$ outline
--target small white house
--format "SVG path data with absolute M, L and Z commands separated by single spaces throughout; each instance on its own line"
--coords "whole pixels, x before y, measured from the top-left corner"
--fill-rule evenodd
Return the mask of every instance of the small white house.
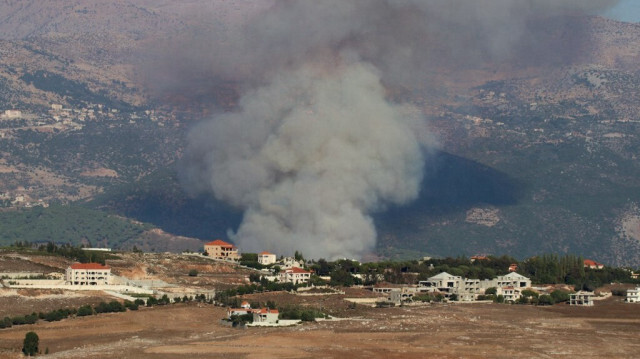
M 227 318 L 229 319 L 233 316 L 237 316 L 249 314 L 253 313 L 253 310 L 249 308 L 228 308 L 227 311 Z
M 258 263 L 264 265 L 269 265 L 275 263 L 276 263 L 276 255 L 272 253 L 265 251 L 259 254 L 258 255 Z
M 630 303 L 640 303 L 640 287 L 637 287 L 633 289 L 628 289 L 627 292 L 626 301 Z
M 253 323 L 278 323 L 279 312 L 275 309 L 263 308 L 261 309 L 257 309 L 253 311 Z

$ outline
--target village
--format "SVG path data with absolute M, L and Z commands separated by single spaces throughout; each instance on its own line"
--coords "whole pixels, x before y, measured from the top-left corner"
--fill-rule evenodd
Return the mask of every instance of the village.
M 196 322 L 200 331 L 222 333 L 233 336 L 258 335 L 269 337 L 277 330 L 285 331 L 281 335 L 297 335 L 299 330 L 371 330 L 396 335 L 404 330 L 426 330 L 421 316 L 428 315 L 445 324 L 466 312 L 467 320 L 477 320 L 477 313 L 511 313 L 502 315 L 493 314 L 485 320 L 507 320 L 508 316 L 541 316 L 553 321 L 557 312 L 590 317 L 595 312 L 636 313 L 635 303 L 640 303 L 640 288 L 635 271 L 615 270 L 589 259 L 582 260 L 581 268 L 588 275 L 604 275 L 609 270 L 626 275 L 629 281 L 589 288 L 557 283 L 539 284 L 523 274 L 528 270 L 528 261 L 507 264 L 508 258 L 480 255 L 464 258 L 423 258 L 419 261 L 364 263 L 349 259 L 333 261 L 307 260 L 298 252 L 289 257 L 266 251 L 259 253 L 243 253 L 233 244 L 218 239 L 204 244 L 200 252 L 168 253 L 152 253 L 116 251 L 106 248 L 81 248 L 72 253 L 86 253 L 81 262 L 69 257 L 54 255 L 70 248 L 46 245 L 54 249 L 6 247 L 0 250 L 0 317 L 5 317 L 0 330 L 0 352 L 16 350 L 12 339 L 23 327 L 38 331 L 42 338 L 58 336 L 46 328 L 58 325 L 83 327 L 97 320 L 113 321 L 113 333 L 120 333 L 117 323 L 143 320 L 150 326 L 138 335 L 171 328 L 162 322 L 165 315 L 179 315 Z M 54 351 L 69 355 L 81 332 L 70 343 L 49 344 Z M 196 329 L 175 323 L 178 327 L 191 332 L 193 337 L 202 337 Z M 465 274 L 459 268 L 480 269 L 479 276 Z M 126 331 L 119 334 L 133 346 L 135 342 Z M 214 352 L 227 353 L 229 346 L 216 346 Z M 123 313 L 110 313 L 110 308 L 122 308 Z M 105 340 L 106 349 L 117 344 Z M 180 345 L 180 353 L 192 350 Z M 494 273 L 490 266 L 505 269 Z M 466 327 L 472 328 L 476 324 L 467 321 Z M 172 349 L 154 349 L 174 353 Z M 417 267 L 427 272 L 413 272 Z
M 292 319 L 281 316 L 276 304 L 242 299 L 240 288 L 254 286 L 245 293 L 259 293 L 255 283 L 263 287 L 262 291 L 283 290 L 300 295 L 320 295 L 345 294 L 344 286 L 336 285 L 333 275 L 322 275 L 314 270 L 314 261 L 306 261 L 296 252 L 296 257 L 284 257 L 265 251 L 258 254 L 243 255 L 235 245 L 218 239 L 205 244 L 201 253 L 182 253 L 183 258 L 228 265 L 231 271 L 243 271 L 236 281 L 236 287 L 225 285 L 190 285 L 186 283 L 172 283 L 159 279 L 128 278 L 125 273 L 115 274 L 108 263 L 87 262 L 70 264 L 63 272 L 12 272 L 4 268 L 0 273 L 2 290 L 29 290 L 102 291 L 105 297 L 132 302 L 141 299 L 165 297 L 168 302 L 179 302 L 184 298 L 202 298 L 214 304 L 226 306 L 226 317 L 220 318 L 223 325 L 258 326 L 287 326 L 301 323 L 301 318 Z M 364 275 L 360 273 L 348 273 L 351 278 L 345 283 L 360 283 L 346 286 L 362 289 L 370 295 L 344 296 L 344 302 L 350 302 L 350 306 L 361 305 L 377 308 L 422 306 L 437 303 L 493 303 L 551 305 L 559 301 L 569 305 L 590 307 L 612 296 L 612 292 L 604 290 L 575 290 L 569 286 L 556 283 L 533 285 L 531 279 L 518 273 L 518 264 L 512 263 L 506 269 L 507 273 L 490 278 L 480 279 L 451 274 L 445 271 L 410 283 L 406 283 L 411 273 L 403 273 L 404 283 L 390 283 L 384 274 Z M 623 297 L 625 303 L 640 303 L 640 286 L 627 288 Z M 584 270 L 595 271 L 604 270 L 604 265 L 589 259 L 583 259 Z M 488 256 L 474 256 L 468 259 L 470 264 L 492 261 Z M 109 248 L 81 248 L 88 252 L 108 254 L 113 253 Z M 311 320 L 319 316 L 324 319 L 331 318 L 330 314 L 318 312 Z M 637 280 L 638 274 L 632 271 L 628 274 L 631 280 Z M 194 277 L 198 275 L 196 270 L 192 268 L 187 275 Z M 251 257 L 255 262 L 243 260 Z M 353 260 L 343 260 L 354 263 L 358 262 Z M 428 256 L 421 261 L 429 261 Z M 138 254 L 144 257 L 151 254 Z

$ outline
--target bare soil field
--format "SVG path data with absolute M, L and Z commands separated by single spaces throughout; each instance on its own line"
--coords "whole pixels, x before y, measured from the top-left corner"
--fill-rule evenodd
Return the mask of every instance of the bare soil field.
M 142 309 L 138 311 L 68 319 L 58 322 L 22 326 L 0 330 L 0 357 L 17 358 L 25 332 L 32 330 L 39 334 L 41 349 L 49 348 L 50 358 L 264 358 L 415 358 L 435 357 L 444 358 L 575 358 L 635 358 L 640 349 L 640 306 L 622 303 L 618 297 L 597 303 L 592 309 L 565 306 L 541 307 L 495 304 L 446 304 L 380 309 L 368 308 L 354 311 L 356 315 L 347 320 L 307 323 L 296 327 L 235 329 L 222 326 L 218 320 L 224 316 L 224 308 L 208 305 L 182 304 Z

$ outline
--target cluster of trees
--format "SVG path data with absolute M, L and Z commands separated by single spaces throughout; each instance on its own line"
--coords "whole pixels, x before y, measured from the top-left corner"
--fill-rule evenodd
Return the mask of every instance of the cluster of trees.
M 330 276 L 332 285 L 350 286 L 359 284 L 370 285 L 380 281 L 402 284 L 412 284 L 419 280 L 423 280 L 442 272 L 447 272 L 453 275 L 469 278 L 490 279 L 507 274 L 511 264 L 517 264 L 517 272 L 532 279 L 534 284 L 548 284 L 552 283 L 573 285 L 577 288 L 590 290 L 603 284 L 613 282 L 640 283 L 640 281 L 632 279 L 628 269 L 607 267 L 597 270 L 584 268 L 584 260 L 581 256 L 569 255 L 541 255 L 521 261 L 509 256 L 489 256 L 485 259 L 471 261 L 466 257 L 431 259 L 423 261 L 412 260 L 406 261 L 385 261 L 369 263 L 362 263 L 345 259 L 330 262 L 324 259 L 310 262 L 309 266 L 320 276 Z M 359 274 L 362 279 L 356 278 L 352 274 Z
M 51 321 L 58 321 L 73 316 L 81 317 L 103 313 L 124 312 L 128 309 L 133 311 L 138 310 L 140 306 L 152 307 L 156 305 L 166 305 L 172 302 L 165 293 L 160 299 L 150 295 L 146 300 L 139 298 L 134 301 L 125 300 L 124 303 L 114 300 L 107 303 L 103 301 L 93 307 L 90 305 L 84 305 L 78 308 L 68 308 L 53 310 L 46 313 L 40 312 L 22 316 L 6 317 L 0 320 L 0 329 L 9 328 L 15 325 L 33 324 L 40 320 Z M 195 296 L 174 297 L 173 303 L 188 302 L 192 301 L 203 302 L 207 302 L 205 294 L 199 294 Z M 213 303 L 210 299 L 208 302 Z
M 251 284 L 228 289 L 223 291 L 217 291 L 214 298 L 217 303 L 228 306 L 235 304 L 237 300 L 236 296 L 255 293 L 273 291 L 291 291 L 297 289 L 298 285 L 294 285 L 293 283 L 281 283 L 269 281 L 262 277 L 259 284 Z
M 16 325 L 33 324 L 40 320 L 44 320 L 49 322 L 58 321 L 73 316 L 85 316 L 99 313 L 122 312 L 126 311 L 127 308 L 134 310 L 138 309 L 136 305 L 130 301 L 128 306 L 125 300 L 125 305 L 115 300 L 108 303 L 102 302 L 94 307 L 87 305 L 82 306 L 79 308 L 66 308 L 54 310 L 46 313 L 40 312 L 22 316 L 6 317 L 0 321 L 0 328 L 8 328 Z
M 106 259 L 118 259 L 121 258 L 108 252 L 96 251 L 91 251 L 83 250 L 81 246 L 74 246 L 68 243 L 60 245 L 53 242 L 48 242 L 35 247 L 32 243 L 25 241 L 16 241 L 8 248 L 19 250 L 36 250 L 40 254 L 55 255 L 74 260 L 83 263 L 98 263 L 105 264 Z
M 0 244 L 9 245 L 17 241 L 32 243 L 40 243 L 47 241 L 58 243 L 69 243 L 77 246 L 83 243 L 106 243 L 112 247 L 116 247 L 125 242 L 136 239 L 146 230 L 152 228 L 151 226 L 132 222 L 128 220 L 99 211 L 77 206 L 66 206 L 53 204 L 46 208 L 38 206 L 0 213 Z
M 576 290 L 587 290 L 592 291 L 596 288 L 608 283 L 616 282 L 625 283 L 640 283 L 639 280 L 631 278 L 631 272 L 629 269 L 610 267 L 606 266 L 601 269 L 594 269 L 584 268 L 584 258 L 579 256 L 569 255 L 560 256 L 553 254 L 547 254 L 530 258 L 520 263 L 518 272 L 531 278 L 533 283 L 562 283 L 575 286 Z
M 313 321 L 317 318 L 323 318 L 327 316 L 320 310 L 315 308 L 307 307 L 303 307 L 296 305 L 288 305 L 290 306 L 285 306 L 278 309 L 279 313 L 279 319 L 301 320 L 304 321 Z

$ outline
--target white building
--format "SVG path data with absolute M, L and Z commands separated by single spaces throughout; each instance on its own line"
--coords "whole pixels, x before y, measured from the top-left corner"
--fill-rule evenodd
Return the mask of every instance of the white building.
M 269 265 L 275 263 L 276 263 L 276 255 L 265 251 L 259 254 L 258 255 L 258 263 L 264 265 Z
M 279 314 L 278 310 L 266 308 L 258 309 L 253 311 L 253 323 L 278 323 Z
M 442 292 L 447 293 L 451 293 L 461 287 L 463 282 L 463 278 L 459 276 L 455 276 L 450 274 L 446 272 L 443 272 L 431 277 L 424 281 L 419 281 L 419 286 L 433 289 Z
M 306 283 L 309 281 L 311 273 L 301 268 L 297 267 L 293 267 L 291 268 L 282 270 L 278 275 L 279 282 L 298 284 L 302 283 Z
M 475 301 L 478 295 L 484 294 L 485 290 L 489 288 L 494 287 L 499 290 L 503 288 L 512 288 L 510 289 L 505 289 L 509 298 L 513 297 L 518 298 L 522 289 L 531 287 L 531 280 L 517 273 L 513 272 L 503 276 L 499 276 L 491 280 L 485 280 L 466 278 L 452 275 L 446 272 L 442 272 L 423 281 L 419 281 L 418 291 L 437 292 L 444 294 L 448 299 L 452 294 L 456 295 L 459 301 Z
M 496 291 L 497 296 L 498 295 L 502 295 L 504 299 L 505 302 L 514 302 L 520 298 L 521 296 L 521 290 L 518 288 L 511 286 L 507 286 L 505 287 L 498 287 Z
M 637 287 L 633 289 L 628 289 L 627 292 L 626 301 L 630 303 L 640 303 L 640 287 Z
M 65 275 L 65 281 L 67 284 L 78 285 L 109 285 L 111 282 L 111 268 L 108 266 L 104 266 L 98 263 L 76 263 L 67 268 Z
M 22 116 L 22 112 L 19 110 L 5 110 L 4 113 L 4 117 L 10 119 L 21 118 Z
M 587 306 L 592 306 L 594 305 L 593 298 L 595 296 L 594 292 L 580 291 L 579 292 L 571 294 L 570 295 L 570 305 Z
M 498 287 L 507 287 L 511 286 L 515 288 L 526 288 L 531 287 L 531 281 L 530 279 L 515 272 L 512 272 L 508 274 L 503 276 L 499 276 L 494 280 L 497 282 L 495 286 Z
M 295 259 L 296 258 L 290 257 L 285 257 L 278 262 L 281 263 L 281 267 L 286 269 L 293 268 L 302 268 L 304 264 L 303 262 Z

